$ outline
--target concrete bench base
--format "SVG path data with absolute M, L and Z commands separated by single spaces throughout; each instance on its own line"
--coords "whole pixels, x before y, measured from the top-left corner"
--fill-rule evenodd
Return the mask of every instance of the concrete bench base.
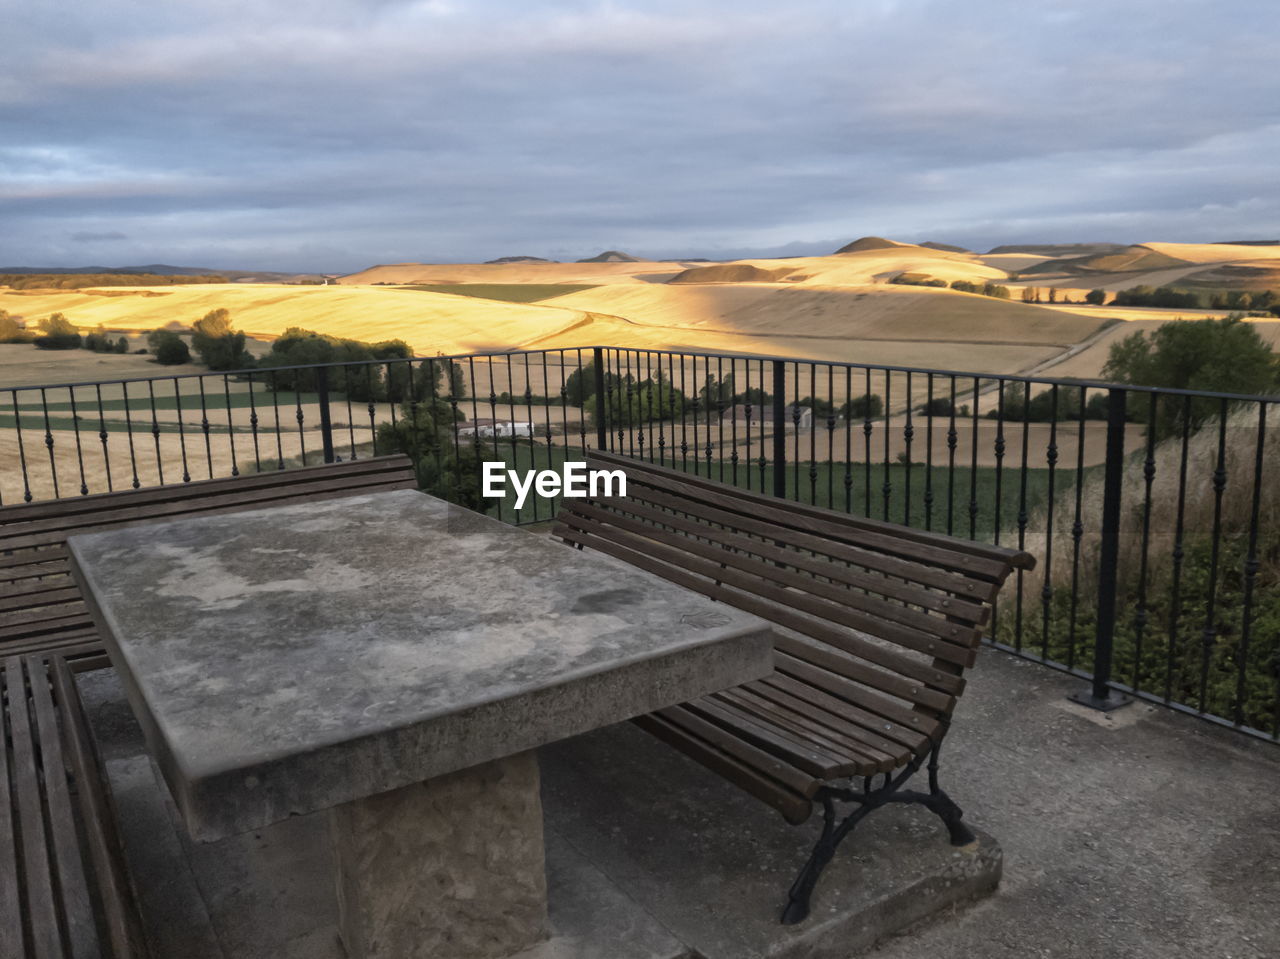
M 834 861 L 820 889 L 810 919 L 796 927 L 777 925 L 778 892 L 806 854 L 796 835 L 819 824 L 791 828 L 767 808 L 627 723 L 540 750 L 548 869 L 551 938 L 517 955 L 519 959 L 801 959 L 847 959 L 915 923 L 992 892 L 1001 877 L 1001 852 L 994 840 L 982 833 L 973 847 L 952 848 L 935 816 L 916 808 L 888 808 Z M 335 914 L 333 872 L 325 815 L 306 816 L 223 842 L 200 846 L 185 840 L 170 802 L 142 754 L 141 738 L 108 671 L 84 691 L 116 793 L 127 851 L 139 888 L 143 919 L 158 955 L 183 955 L 187 959 L 342 958 L 336 927 L 325 928 Z

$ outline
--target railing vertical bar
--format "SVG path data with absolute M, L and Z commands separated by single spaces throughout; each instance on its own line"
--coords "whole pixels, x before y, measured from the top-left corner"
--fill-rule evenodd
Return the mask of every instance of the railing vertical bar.
M 80 434 L 80 419 L 75 398 L 75 387 L 71 385 L 68 389 L 78 467 L 80 479 L 80 495 L 87 495 L 89 490 L 84 465 L 83 451 Z
M 1136 690 L 1142 689 L 1142 672 L 1145 634 L 1148 617 L 1148 596 L 1149 551 L 1153 497 L 1153 485 L 1157 469 L 1155 456 L 1158 406 L 1157 394 L 1148 394 L 1148 403 L 1143 471 L 1144 490 L 1143 495 L 1141 545 L 1136 602 L 1134 613 L 1134 657 L 1130 686 Z
M 229 453 L 231 460 L 231 468 L 230 475 L 234 477 L 239 475 L 239 471 L 235 441 L 236 430 L 233 418 L 231 397 L 229 385 L 229 374 L 224 372 L 222 378 L 224 389 L 224 398 L 226 405 Z
M 101 388 L 101 384 L 95 384 L 95 390 L 99 419 L 99 438 L 101 443 L 105 477 L 106 477 L 107 491 L 110 492 L 114 490 L 108 446 L 108 432 L 105 425 L 105 418 Z
M 781 360 L 772 360 L 773 388 L 772 409 L 773 429 L 773 496 L 785 499 L 786 493 L 786 465 L 785 434 L 786 398 L 785 394 L 786 384 L 785 362 Z
M 1186 496 L 1186 487 L 1191 427 L 1191 397 L 1185 396 L 1181 411 L 1181 435 L 1177 502 L 1172 557 L 1171 591 L 1169 629 L 1166 660 L 1166 677 L 1164 702 L 1172 702 L 1175 667 L 1175 655 L 1178 643 L 1178 629 L 1182 611 L 1181 584 L 1185 554 L 1184 543 Z
M 927 376 L 926 391 L 926 444 L 924 510 L 924 526 L 927 531 L 932 531 L 933 525 L 934 490 L 934 462 L 933 458 L 934 430 L 933 422 L 936 412 L 934 401 L 934 374 L 930 372 Z
M 1208 712 L 1208 679 L 1210 664 L 1217 635 L 1216 608 L 1222 533 L 1222 503 L 1227 481 L 1226 458 L 1226 440 L 1229 403 L 1223 398 L 1220 402 L 1218 421 L 1218 438 L 1216 460 L 1212 483 L 1214 502 L 1205 616 L 1201 634 L 1201 655 L 1198 704 L 1200 712 Z
M 1267 403 L 1258 402 L 1258 417 L 1247 551 L 1243 566 L 1243 589 L 1240 639 L 1238 649 L 1237 677 L 1232 720 L 1236 726 L 1243 725 L 1245 716 L 1246 680 L 1252 637 L 1252 617 L 1255 583 L 1260 564 L 1258 558 L 1258 541 L 1260 518 L 1262 482 L 1266 436 Z M 1280 687 L 1280 671 L 1275 678 Z M 1278 700 L 1278 712 L 1280 712 L 1280 696 Z

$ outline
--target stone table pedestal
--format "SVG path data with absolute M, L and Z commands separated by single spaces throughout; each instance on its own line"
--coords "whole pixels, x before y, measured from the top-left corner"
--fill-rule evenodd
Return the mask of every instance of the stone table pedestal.
M 547 935 L 547 907 L 542 815 L 536 754 L 530 751 L 333 808 L 328 817 L 336 859 L 340 936 L 351 959 L 390 957 L 397 959 L 501 959 L 534 944 Z

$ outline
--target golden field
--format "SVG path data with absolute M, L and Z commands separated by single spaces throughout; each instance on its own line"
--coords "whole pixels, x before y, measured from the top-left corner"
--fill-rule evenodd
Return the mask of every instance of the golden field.
M 845 254 L 718 263 L 648 261 L 583 263 L 403 264 L 373 267 L 327 286 L 246 283 L 69 291 L 0 291 L 0 307 L 30 324 L 61 311 L 85 333 L 97 327 L 134 334 L 131 349 L 145 344 L 140 334 L 161 327 L 185 329 L 210 310 L 226 307 L 259 356 L 290 326 L 363 341 L 402 339 L 420 356 L 546 349 L 547 357 L 496 358 L 468 363 L 471 396 L 461 410 L 467 418 L 533 419 L 545 443 L 568 446 L 582 441 L 582 411 L 560 406 L 513 409 L 496 398 L 502 392 L 557 396 L 569 371 L 588 358 L 574 348 L 604 344 L 627 351 L 610 360 L 620 371 L 648 377 L 658 365 L 689 396 L 710 376 L 733 375 L 735 388 L 770 387 L 763 365 L 740 358 L 755 354 L 863 364 L 1060 377 L 1098 378 L 1111 344 L 1131 332 L 1215 312 L 1021 303 L 1019 287 L 1057 285 L 1071 292 L 1160 282 L 1207 269 L 1280 261 L 1280 248 L 1152 243 L 1098 263 L 1158 263 L 1149 273 L 1010 276 L 1050 258 L 1019 253 L 978 256 L 868 238 Z M 272 396 L 265 376 L 248 383 L 219 375 L 144 385 L 51 390 L 50 449 L 43 424 L 30 419 L 39 406 L 38 385 L 198 373 L 200 367 L 158 367 L 148 356 L 39 351 L 29 346 L 0 346 L 0 463 L 26 462 L 32 496 L 52 495 L 55 472 L 61 486 L 116 487 L 159 482 L 159 464 L 183 463 L 192 478 L 292 459 L 320 448 L 315 397 Z M 903 451 L 904 409 L 925 400 L 930 384 L 925 376 L 823 373 L 788 372 L 787 399 L 815 394 L 839 403 L 867 391 L 890 395 L 891 418 L 873 426 L 872 458 L 883 457 L 886 428 L 891 458 Z M 820 422 L 804 435 L 789 435 L 799 454 L 865 460 L 865 436 Z M 332 409 L 336 429 L 357 452 L 366 453 L 373 426 L 393 416 L 386 404 L 370 409 L 338 399 Z M 888 282 L 902 273 L 1010 285 L 1011 300 Z M 990 465 L 993 423 L 959 428 L 957 461 Z M 726 426 L 726 439 L 712 439 L 714 458 L 759 456 Z M 956 403 L 992 404 L 993 382 L 959 382 Z M 945 455 L 941 431 L 927 439 L 922 419 L 912 456 Z M 688 445 L 690 424 L 670 424 L 647 442 Z M 0 501 L 26 495 L 12 467 L 0 470 Z M 730 354 L 739 359 L 657 358 L 660 349 Z M 525 284 L 543 286 L 526 303 L 490 298 Z M 1259 333 L 1280 347 L 1280 321 L 1256 320 Z M 1040 450 L 1048 439 L 1033 425 L 1028 449 Z M 148 389 L 161 394 L 155 409 L 137 409 L 150 401 Z M 14 403 L 21 407 L 23 436 L 17 436 Z M 1019 437 L 1009 436 L 1008 456 L 1018 456 Z M 433 284 L 435 292 L 386 284 Z M 1084 459 L 1101 455 L 1090 437 Z M 438 290 L 458 283 L 458 294 Z

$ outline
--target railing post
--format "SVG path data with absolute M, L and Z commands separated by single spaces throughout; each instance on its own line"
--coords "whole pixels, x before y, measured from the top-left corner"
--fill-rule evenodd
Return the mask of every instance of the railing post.
M 593 351 L 594 387 L 596 402 L 597 434 L 597 448 L 601 451 L 608 451 L 607 404 L 603 348 L 595 347 Z
M 323 451 L 323 462 L 327 464 L 335 463 L 335 457 L 329 401 L 328 368 L 319 365 L 316 369 L 317 396 L 319 407 L 320 426 Z
M 773 495 L 780 498 L 786 498 L 786 477 L 785 473 L 786 457 L 785 426 L 786 410 L 785 393 L 786 385 L 785 360 L 773 360 L 773 385 L 772 408 L 774 430 L 773 437 Z
M 1073 700 L 1094 709 L 1109 711 L 1132 702 L 1129 697 L 1114 693 L 1109 686 L 1112 677 L 1117 594 L 1125 430 L 1126 426 L 1126 390 L 1112 387 L 1108 392 L 1103 501 L 1101 520 L 1097 601 L 1098 605 L 1092 684 L 1090 689 L 1070 696 Z

